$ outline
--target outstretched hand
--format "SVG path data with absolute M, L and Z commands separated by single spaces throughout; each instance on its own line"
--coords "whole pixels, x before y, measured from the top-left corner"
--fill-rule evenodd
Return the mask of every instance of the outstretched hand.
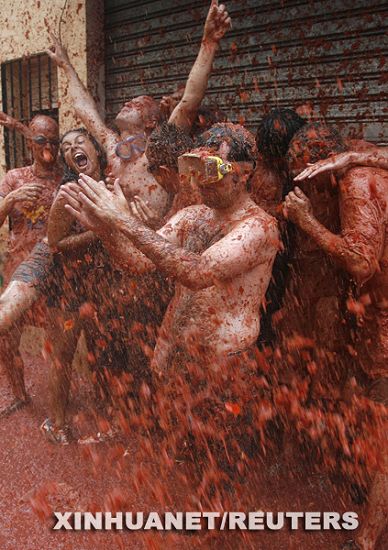
M 298 225 L 302 225 L 307 218 L 313 214 L 312 206 L 310 201 L 299 187 L 295 187 L 293 191 L 292 191 L 287 195 L 283 204 L 283 213 L 286 218 Z
M 218 0 L 212 0 L 208 14 L 206 20 L 204 28 L 203 41 L 206 42 L 214 42 L 218 43 L 223 37 L 227 31 L 227 30 L 231 28 L 231 19 L 228 13 L 224 4 L 218 5 Z
M 329 171 L 335 171 L 347 169 L 351 166 L 351 157 L 348 151 L 343 153 L 335 154 L 324 160 L 320 160 L 314 164 L 310 164 L 299 174 L 293 179 L 298 182 L 307 178 L 312 178 L 321 173 Z
M 13 129 L 17 121 L 9 115 L 1 111 L 0 112 L 0 124 L 8 128 Z
M 160 223 L 160 216 L 145 202 L 140 197 L 136 195 L 130 205 L 131 213 L 146 225 L 152 229 L 157 229 Z
M 103 181 L 96 181 L 92 178 L 84 174 L 81 174 L 77 184 L 73 183 L 69 184 L 60 191 L 65 201 L 65 209 L 81 222 L 83 226 L 93 231 L 97 234 L 110 234 L 116 228 L 116 224 L 122 220 L 126 220 L 132 217 L 129 208 L 127 201 L 120 186 L 118 178 L 116 179 L 113 192 L 109 191 L 106 187 Z
M 52 33 L 50 33 L 50 37 L 53 44 L 46 50 L 47 55 L 60 67 L 63 68 L 71 64 L 70 62 L 67 51 L 58 38 Z
M 31 139 L 32 133 L 28 127 L 21 122 L 6 113 L 0 111 L 0 124 L 11 130 L 15 130 L 19 132 L 27 139 Z

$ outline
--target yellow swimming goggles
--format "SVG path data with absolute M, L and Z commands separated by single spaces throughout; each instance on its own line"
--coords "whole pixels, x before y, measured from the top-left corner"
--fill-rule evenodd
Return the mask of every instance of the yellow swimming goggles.
M 191 153 L 187 153 L 178 157 L 178 164 L 179 174 L 189 176 L 194 175 L 198 177 L 200 185 L 206 185 L 219 182 L 224 176 L 232 172 L 233 168 L 231 163 L 225 161 L 219 157 L 215 156 L 203 156 L 199 154 Z

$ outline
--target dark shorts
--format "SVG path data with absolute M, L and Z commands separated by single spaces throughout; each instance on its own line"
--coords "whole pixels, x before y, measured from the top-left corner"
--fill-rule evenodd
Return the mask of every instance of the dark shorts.
M 90 293 L 86 287 L 85 282 L 86 274 L 93 266 L 85 265 L 84 261 L 81 265 L 78 260 L 70 260 L 64 263 L 61 255 L 51 253 L 48 242 L 40 241 L 33 249 L 29 255 L 17 268 L 12 275 L 11 281 L 21 281 L 36 287 L 39 292 L 45 299 L 46 303 L 49 308 L 55 308 L 70 312 L 78 311 L 79 307 L 88 300 Z M 98 296 L 99 292 L 96 284 L 95 292 Z

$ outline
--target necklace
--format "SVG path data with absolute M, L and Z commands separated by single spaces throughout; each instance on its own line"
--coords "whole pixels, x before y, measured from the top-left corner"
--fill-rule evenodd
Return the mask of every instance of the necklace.
M 123 140 L 118 143 L 115 148 L 115 152 L 118 157 L 124 160 L 129 160 L 135 155 L 144 153 L 145 149 L 144 140 L 145 142 L 144 134 L 135 134 L 137 135 L 130 136 Z

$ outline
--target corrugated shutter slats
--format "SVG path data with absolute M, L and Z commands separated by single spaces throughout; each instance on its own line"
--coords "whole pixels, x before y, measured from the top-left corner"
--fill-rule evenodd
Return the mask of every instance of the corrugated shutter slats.
M 311 106 L 315 115 L 339 126 L 345 133 L 383 143 L 388 142 L 387 129 L 383 126 L 387 119 L 386 57 L 388 53 L 386 17 L 387 11 L 385 2 L 377 0 L 294 1 L 270 2 L 263 0 L 236 1 L 226 2 L 233 19 L 233 29 L 222 42 L 215 63 L 207 94 L 208 100 L 216 102 L 227 111 L 231 119 L 243 121 L 253 129 L 265 111 L 274 106 Z M 106 0 L 105 13 L 106 60 L 106 97 L 108 118 L 113 118 L 125 99 L 146 93 L 159 98 L 185 82 L 198 50 L 204 21 L 209 3 L 202 1 L 139 1 Z

